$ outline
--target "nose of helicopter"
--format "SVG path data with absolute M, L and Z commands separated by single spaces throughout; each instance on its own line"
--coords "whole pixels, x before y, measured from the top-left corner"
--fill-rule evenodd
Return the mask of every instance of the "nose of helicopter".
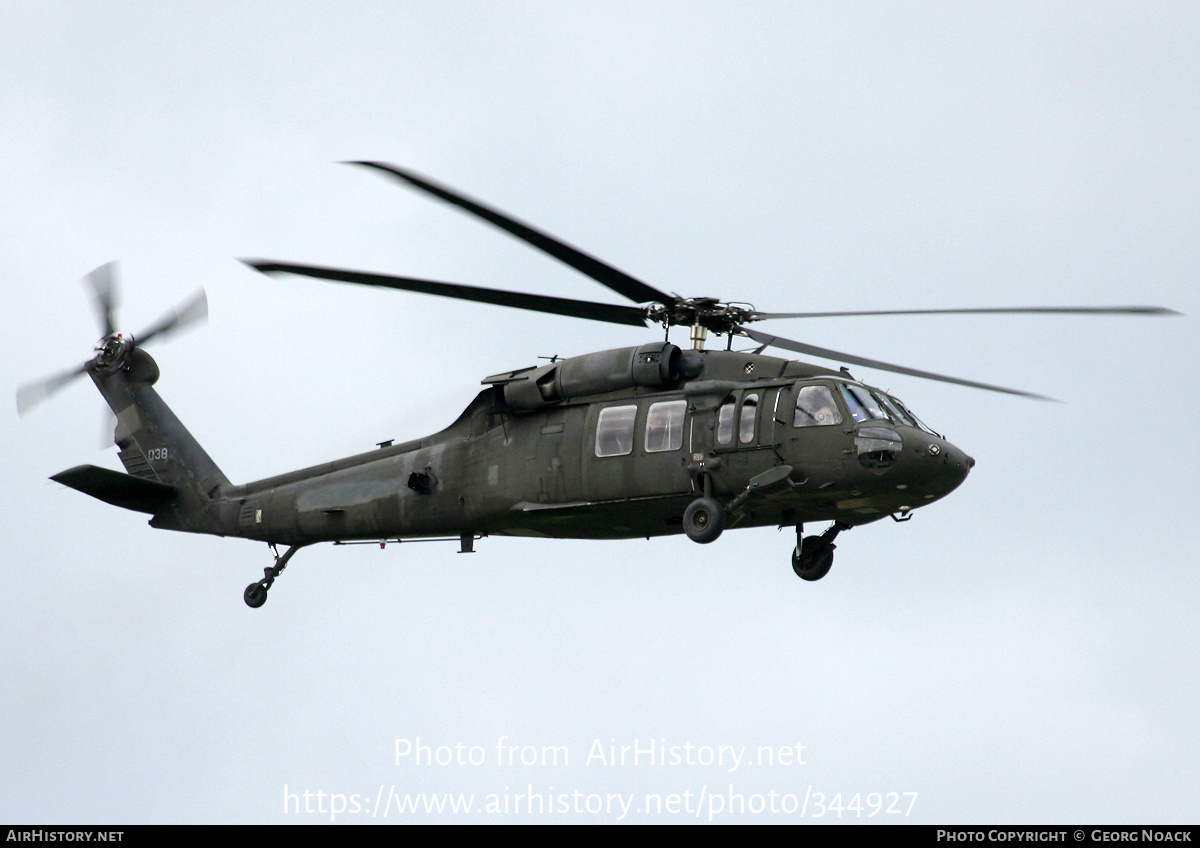
M 947 443 L 947 465 L 959 471 L 963 480 L 975 465 L 975 460 L 959 448 L 951 444 Z
M 911 459 L 905 466 L 910 477 L 910 485 L 905 487 L 921 492 L 926 502 L 939 499 L 954 491 L 964 481 L 975 464 L 975 460 L 964 451 L 944 439 L 921 431 L 918 437 L 907 443 L 906 455 Z
M 964 481 L 975 464 L 975 460 L 955 445 L 943 440 L 939 444 L 942 461 L 942 465 L 938 473 L 939 481 L 945 488 L 945 493 L 952 491 Z M 931 445 L 931 452 L 935 446 Z

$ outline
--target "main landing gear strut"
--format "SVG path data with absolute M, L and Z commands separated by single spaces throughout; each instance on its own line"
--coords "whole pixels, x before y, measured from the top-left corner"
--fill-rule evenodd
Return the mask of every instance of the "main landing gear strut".
M 703 479 L 704 493 L 689 504 L 682 517 L 682 526 L 685 533 L 692 541 L 703 544 L 711 543 L 717 539 L 727 525 L 727 517 L 759 486 L 765 488 L 779 483 L 783 478 L 778 474 L 767 474 L 755 479 L 745 493 L 725 507 L 712 496 L 711 484 L 706 475 Z M 815 581 L 824 577 L 832 567 L 835 548 L 834 539 L 843 531 L 849 529 L 851 525 L 836 520 L 822 535 L 803 536 L 803 524 L 796 523 L 796 546 L 792 554 L 792 567 L 797 576 L 806 581 Z
M 808 581 L 816 581 L 825 576 L 832 567 L 835 547 L 833 541 L 841 531 L 849 529 L 850 525 L 837 521 L 822 534 L 803 537 L 803 524 L 796 524 L 797 545 L 792 555 L 792 567 L 797 576 Z
M 703 544 L 711 543 L 719 537 L 728 522 L 728 516 L 732 513 L 736 520 L 741 517 L 737 510 L 746 500 L 757 492 L 765 492 L 784 483 L 795 487 L 787 478 L 792 470 L 790 466 L 780 465 L 754 477 L 744 492 L 724 506 L 713 497 L 712 482 L 707 474 L 699 476 L 703 494 L 690 503 L 682 516 L 682 529 L 692 541 Z M 803 536 L 803 523 L 796 523 L 797 543 L 792 555 L 792 567 L 797 576 L 807 581 L 815 581 L 824 577 L 832 566 L 835 548 L 834 539 L 843 531 L 852 526 L 841 521 L 836 521 L 821 535 Z
M 282 573 L 291 557 L 303 546 L 296 545 L 289 547 L 281 557 L 275 543 L 268 543 L 275 558 L 275 564 L 264 569 L 264 578 L 247 586 L 243 595 L 245 603 L 252 608 L 259 608 L 266 602 L 269 589 L 276 579 Z

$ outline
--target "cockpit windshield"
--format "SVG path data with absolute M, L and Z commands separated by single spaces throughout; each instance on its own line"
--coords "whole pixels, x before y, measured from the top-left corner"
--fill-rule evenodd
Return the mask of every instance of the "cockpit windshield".
M 883 399 L 890 409 L 893 409 L 895 414 L 900 422 L 910 426 L 914 426 L 932 435 L 939 435 L 913 414 L 902 402 L 897 399 L 887 395 L 882 395 Z
M 875 398 L 873 394 L 863 387 L 839 383 L 839 389 L 854 421 L 858 423 L 873 419 L 880 419 L 887 420 L 888 416 L 879 400 Z
M 914 427 L 918 426 L 914 419 L 906 412 L 900 404 L 889 396 L 885 395 L 880 395 L 880 399 L 895 420 L 908 426 Z
M 906 415 L 914 421 L 916 426 L 927 433 L 940 437 L 940 435 L 915 415 L 897 400 L 896 403 L 899 408 L 904 411 Z
M 900 400 L 883 393 L 868 389 L 862 386 L 839 383 L 838 387 L 841 395 L 856 424 L 871 420 L 889 420 L 905 426 L 915 427 L 933 435 L 938 434 L 914 416 Z

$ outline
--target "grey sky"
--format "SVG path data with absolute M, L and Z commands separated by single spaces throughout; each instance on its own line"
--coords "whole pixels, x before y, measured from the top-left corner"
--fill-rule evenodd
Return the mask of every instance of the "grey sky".
M 13 339 L 0 368 L 8 388 L 84 360 L 98 334 L 78 278 L 107 260 L 121 259 L 124 329 L 136 331 L 202 285 L 212 312 L 206 327 L 156 346 L 161 394 L 232 480 L 243 482 L 438 429 L 453 420 L 489 373 L 648 339 L 647 332 L 426 297 L 254 274 L 233 257 L 258 256 L 616 302 L 599 286 L 462 214 L 337 161 L 372 158 L 410 166 L 525 219 L 666 291 L 744 301 L 769 311 L 1155 303 L 1196 315 L 1200 237 L 1200 14 L 1194 4 L 254 4 L 34 3 L 0 6 L 0 279 Z M 818 345 L 1061 398 L 1046 404 L 858 369 L 856 375 L 892 391 L 979 462 L 962 489 L 901 525 L 885 521 L 842 535 L 831 575 L 810 586 L 790 573 L 788 532 L 740 530 L 703 549 L 681 538 L 619 543 L 486 539 L 469 558 L 438 544 L 302 550 L 259 612 L 244 607 L 240 592 L 270 562 L 265 545 L 165 533 L 46 479 L 81 462 L 119 466 L 113 452 L 97 455 L 102 402 L 85 380 L 24 419 L 4 412 L 4 591 L 0 600 L 0 820 L 43 822 L 279 822 L 329 819 L 284 813 L 284 789 L 375 797 L 381 787 L 406 792 L 627 794 L 722 793 L 919 793 L 908 822 L 1196 822 L 1198 812 L 1195 490 L 1198 348 L 1193 319 L 962 317 L 781 321 L 771 329 Z M 593 742 L 806 747 L 804 767 L 605 766 L 584 763 Z M 424 744 L 484 746 L 483 766 L 394 766 L 394 739 L 420 736 Z M 494 745 L 504 735 L 515 745 L 567 745 L 569 766 L 498 766 Z M 610 821 L 617 815 L 573 813 L 464 819 Z M 625 820 L 690 821 L 689 814 L 629 815 Z M 744 821 L 798 821 L 800 816 L 744 815 Z

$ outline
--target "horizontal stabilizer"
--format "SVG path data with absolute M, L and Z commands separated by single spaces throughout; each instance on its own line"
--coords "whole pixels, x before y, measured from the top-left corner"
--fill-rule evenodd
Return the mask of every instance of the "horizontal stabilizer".
M 160 508 L 162 504 L 176 493 L 176 487 L 91 465 L 81 465 L 53 475 L 50 479 L 110 504 L 136 511 L 153 514 Z

